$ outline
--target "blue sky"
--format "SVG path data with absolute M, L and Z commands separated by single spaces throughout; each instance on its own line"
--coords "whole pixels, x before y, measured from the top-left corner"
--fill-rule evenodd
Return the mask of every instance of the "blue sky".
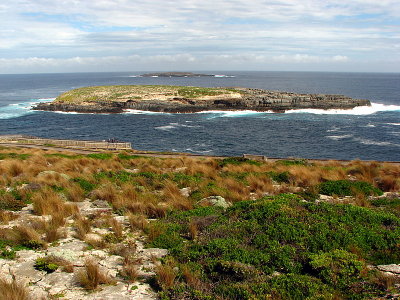
M 227 1 L 209 0 L 155 0 L 151 1 L 139 0 L 59 0 L 5 0 L 0 3 L 0 73 L 72 72 L 97 71 L 247 70 L 305 71 L 400 72 L 400 6 L 398 0 L 255 0 L 250 1 L 234 0 Z

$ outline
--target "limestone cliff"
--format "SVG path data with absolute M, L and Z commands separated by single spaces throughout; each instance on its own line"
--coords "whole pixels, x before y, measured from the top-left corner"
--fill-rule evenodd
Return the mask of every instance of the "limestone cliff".
M 160 112 L 183 113 L 188 113 L 211 110 L 248 110 L 284 112 L 288 110 L 311 108 L 316 109 L 351 109 L 358 106 L 370 106 L 369 100 L 355 99 L 341 95 L 309 94 L 299 94 L 295 93 L 245 88 L 209 88 L 166 86 L 106 86 L 104 87 L 93 87 L 77 89 L 60 95 L 56 100 L 50 103 L 41 103 L 32 109 L 38 110 L 95 113 L 120 113 L 127 109 L 131 109 Z

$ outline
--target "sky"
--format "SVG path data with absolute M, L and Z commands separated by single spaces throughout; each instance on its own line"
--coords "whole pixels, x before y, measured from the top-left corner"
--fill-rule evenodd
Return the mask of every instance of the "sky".
M 39 73 L 117 71 L 190 71 L 213 70 L 297 71 L 372 72 L 400 72 L 400 0 L 221 0 L 33 0 L 0 0 L 0 73 Z

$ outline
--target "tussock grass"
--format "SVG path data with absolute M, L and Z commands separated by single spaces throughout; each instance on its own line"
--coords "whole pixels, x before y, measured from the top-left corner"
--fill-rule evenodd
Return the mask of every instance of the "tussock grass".
M 129 219 L 129 223 L 132 230 L 135 230 L 140 229 L 138 230 L 143 230 L 147 227 L 149 223 L 144 215 L 141 214 L 137 215 L 130 213 L 128 216 Z
M 14 277 L 11 281 L 11 282 L 4 279 L 5 278 L 0 278 L 0 293 L 1 299 L 8 300 L 32 300 L 32 299 L 29 295 L 28 291 L 26 287 L 20 283 L 18 283 Z
M 176 280 L 177 275 L 174 270 L 172 265 L 168 264 L 164 264 L 166 265 L 160 265 L 156 267 L 156 278 L 157 282 L 163 289 L 167 289 L 172 287 L 175 283 L 175 278 Z
M 91 291 L 96 290 L 100 284 L 110 284 L 114 281 L 110 277 L 105 274 L 104 271 L 100 270 L 99 263 L 91 259 L 86 260 L 86 261 L 83 269 L 76 272 L 75 274 L 76 282 L 84 288 Z
M 61 199 L 60 195 L 54 191 L 48 188 L 42 190 L 35 194 L 32 198 L 33 208 L 35 213 L 39 215 L 61 215 L 65 217 L 73 214 L 78 211 L 76 205 L 68 203 Z
M 75 221 L 75 237 L 81 240 L 85 240 L 85 237 L 91 230 L 92 221 L 89 219 L 80 215 L 77 215 Z
M 7 224 L 11 221 L 17 218 L 17 215 L 9 211 L 1 210 L 0 208 L 0 224 Z
M 28 225 L 19 225 L 12 228 L 3 229 L 0 233 L 0 239 L 6 240 L 11 242 L 15 245 L 20 245 L 32 249 L 41 248 L 46 246 L 45 242 L 42 240 L 40 235 L 35 229 Z

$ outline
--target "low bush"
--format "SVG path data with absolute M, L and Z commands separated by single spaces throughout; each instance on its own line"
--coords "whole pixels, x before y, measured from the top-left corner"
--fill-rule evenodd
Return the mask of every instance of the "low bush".
M 114 156 L 113 155 L 112 153 L 92 153 L 94 154 L 90 154 L 86 155 L 86 157 L 95 159 L 106 160 L 110 159 Z
M 349 196 L 355 195 L 358 193 L 369 196 L 370 195 L 382 195 L 383 193 L 381 190 L 366 182 L 360 181 L 338 180 L 328 181 L 321 183 L 318 187 L 319 193 L 326 195 Z
M 346 299 L 358 295 L 370 295 L 370 292 L 362 282 L 370 280 L 362 275 L 364 262 L 375 264 L 400 263 L 398 248 L 400 241 L 400 219 L 390 214 L 356 206 L 325 203 L 302 202 L 302 198 L 295 195 L 282 195 L 266 197 L 256 201 L 244 201 L 236 203 L 225 211 L 210 207 L 200 208 L 180 213 L 172 213 L 163 220 L 152 222 L 148 232 L 152 237 L 147 245 L 168 249 L 172 258 L 183 265 L 190 261 L 197 269 L 188 268 L 190 272 L 199 272 L 201 281 L 198 285 L 206 287 L 203 294 L 214 299 L 220 297 L 231 299 L 257 299 L 266 295 L 280 299 L 332 299 L 334 294 L 339 294 Z M 190 288 L 178 273 L 174 281 L 175 287 L 162 286 L 163 292 L 175 299 L 184 296 L 182 291 Z M 196 233 L 194 239 L 191 227 L 196 222 Z M 353 285 L 365 286 L 357 290 L 353 289 Z M 356 249 L 360 258 L 350 252 Z M 277 273 L 282 275 L 269 276 Z
M 312 268 L 316 273 L 316 275 L 326 283 L 331 284 L 344 288 L 354 282 L 362 278 L 362 271 L 364 267 L 364 262 L 360 261 L 356 255 L 343 250 L 336 249 L 329 252 L 311 255 L 310 260 L 311 258 L 310 264 Z
M 279 183 L 290 183 L 291 179 L 291 176 L 289 172 L 287 171 L 281 172 L 269 171 L 271 172 L 267 172 L 267 175 L 271 177 L 271 179 Z
M 230 164 L 235 165 L 245 164 L 249 164 L 258 166 L 262 165 L 262 162 L 257 161 L 249 159 L 242 157 L 228 157 L 230 158 L 225 158 L 217 162 L 220 167 L 223 167 Z
M 39 258 L 37 259 L 36 260 L 34 266 L 35 269 L 39 271 L 44 271 L 47 273 L 52 273 L 57 270 L 59 266 L 57 264 L 49 262 L 44 258 Z

